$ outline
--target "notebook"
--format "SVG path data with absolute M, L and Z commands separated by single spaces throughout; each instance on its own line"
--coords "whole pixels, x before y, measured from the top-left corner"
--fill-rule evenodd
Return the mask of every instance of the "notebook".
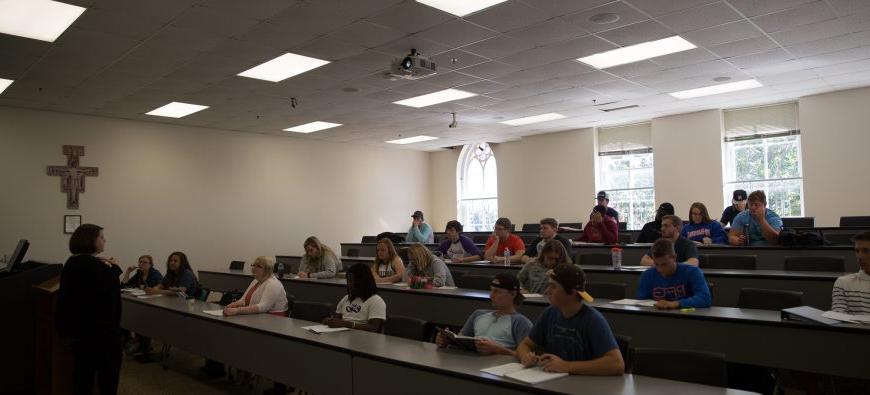
M 203 310 L 203 313 L 214 316 L 223 316 L 223 310 Z
M 527 368 L 519 363 L 510 363 L 480 370 L 481 372 L 509 378 L 531 384 L 536 384 L 558 378 L 567 376 L 567 373 L 557 373 L 545 372 L 539 367 L 533 367 Z
M 448 339 L 451 344 L 466 350 L 472 351 L 476 351 L 475 340 L 479 339 L 475 337 L 470 337 L 455 333 L 448 329 L 437 328 L 440 333 Z
M 649 307 L 654 307 L 656 302 L 655 300 L 647 300 L 625 299 L 620 299 L 622 300 L 611 301 L 610 304 L 625 305 L 642 306 Z
M 839 312 L 831 311 L 827 311 L 821 315 L 823 317 L 844 322 L 860 324 L 870 324 L 870 315 L 855 315 Z
M 543 295 L 538 293 L 525 293 L 522 295 L 526 298 L 538 298 L 543 297 Z
M 301 328 L 310 331 L 317 334 L 338 332 L 350 330 L 350 328 L 342 327 L 335 328 L 331 328 L 326 325 L 316 325 L 304 327 Z

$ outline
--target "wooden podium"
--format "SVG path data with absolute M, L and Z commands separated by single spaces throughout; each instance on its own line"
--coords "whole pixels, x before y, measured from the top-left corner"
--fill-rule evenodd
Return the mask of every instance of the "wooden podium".
M 34 387 L 34 393 L 42 395 L 72 393 L 72 372 L 73 362 L 71 353 L 68 347 L 63 344 L 56 331 L 54 321 L 60 277 L 57 276 L 33 286 L 34 295 L 35 321 Z

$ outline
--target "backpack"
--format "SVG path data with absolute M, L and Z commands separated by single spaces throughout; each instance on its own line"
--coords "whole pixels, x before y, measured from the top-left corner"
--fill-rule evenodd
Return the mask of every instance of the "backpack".
M 780 232 L 778 239 L 779 244 L 783 246 L 794 247 L 804 247 L 819 246 L 827 244 L 825 240 L 819 231 L 809 230 L 784 229 Z

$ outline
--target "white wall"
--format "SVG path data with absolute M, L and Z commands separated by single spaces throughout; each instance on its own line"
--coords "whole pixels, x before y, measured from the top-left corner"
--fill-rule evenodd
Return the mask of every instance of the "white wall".
M 430 212 L 426 213 L 426 219 L 436 232 L 442 232 L 447 222 L 456 218 L 457 212 L 457 165 L 461 151 L 461 147 L 448 150 L 436 151 L 429 153 L 429 190 L 432 195 L 430 199 Z
M 817 226 L 838 226 L 840 216 L 857 215 L 870 215 L 870 183 L 867 178 L 870 167 L 870 94 L 870 88 L 855 89 L 801 98 L 799 102 L 799 116 L 802 142 L 805 209 L 806 216 L 815 216 Z
M 652 119 L 652 128 L 656 207 L 663 202 L 669 202 L 674 205 L 676 214 L 687 221 L 689 209 L 693 202 L 701 202 L 706 205 L 712 218 L 718 218 L 724 208 L 723 204 L 722 137 L 722 110 L 712 110 Z
M 405 150 L 391 150 L 294 138 L 243 133 L 0 107 L 0 166 L 4 171 L 0 204 L 0 252 L 10 252 L 18 238 L 27 238 L 32 242 L 28 258 L 63 262 L 68 255 L 68 236 L 62 233 L 63 214 L 81 214 L 84 222 L 105 226 L 109 254 L 131 264 L 141 254 L 152 254 L 163 269 L 166 256 L 173 250 L 182 250 L 189 254 L 195 269 L 224 267 L 233 259 L 249 260 L 258 255 L 301 254 L 303 238 L 313 234 L 337 250 L 340 242 L 357 241 L 363 234 L 407 229 L 413 209 L 429 209 L 429 154 Z M 67 163 L 61 151 L 64 144 L 86 146 L 80 166 L 99 166 L 99 177 L 88 177 L 79 210 L 66 210 L 66 195 L 60 192 L 60 178 L 46 176 L 46 166 Z

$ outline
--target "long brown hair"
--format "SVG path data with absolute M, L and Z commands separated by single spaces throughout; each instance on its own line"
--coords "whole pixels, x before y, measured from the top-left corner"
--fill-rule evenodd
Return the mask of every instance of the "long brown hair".
M 410 245 L 409 250 L 408 249 L 409 260 L 414 263 L 417 269 L 421 271 L 428 267 L 431 263 L 432 255 L 431 251 L 426 248 L 423 244 L 419 243 L 414 243 Z
M 398 255 L 394 245 L 390 239 L 386 238 L 381 238 L 377 243 L 378 246 L 382 244 L 386 246 L 388 254 L 388 256 L 385 260 L 381 260 L 376 251 L 375 258 L 373 262 L 371 267 L 373 271 L 377 272 L 378 268 L 380 264 L 384 264 L 388 266 L 392 265 L 392 263 Z
M 555 265 L 564 264 L 572 264 L 572 260 L 565 247 L 560 241 L 556 239 L 551 239 L 553 240 L 546 241 L 540 253 L 538 258 L 540 264 L 545 265 L 545 260 L 544 258 L 545 254 L 549 254 L 554 253 L 559 254 L 559 258 Z
M 311 245 L 316 247 L 320 253 L 320 258 L 327 254 L 331 254 L 336 257 L 336 254 L 332 250 L 321 242 L 318 238 L 314 236 L 310 236 L 304 241 L 303 246 L 304 247 Z M 310 259 L 313 259 L 313 257 L 309 256 L 306 250 L 304 255 Z
M 706 207 L 703 203 L 699 202 L 693 202 L 690 208 L 689 216 L 689 220 L 690 224 L 694 224 L 692 221 L 692 211 L 697 208 L 700 212 L 702 217 L 702 224 L 706 224 L 712 222 L 712 220 L 709 215 L 708 211 Z

